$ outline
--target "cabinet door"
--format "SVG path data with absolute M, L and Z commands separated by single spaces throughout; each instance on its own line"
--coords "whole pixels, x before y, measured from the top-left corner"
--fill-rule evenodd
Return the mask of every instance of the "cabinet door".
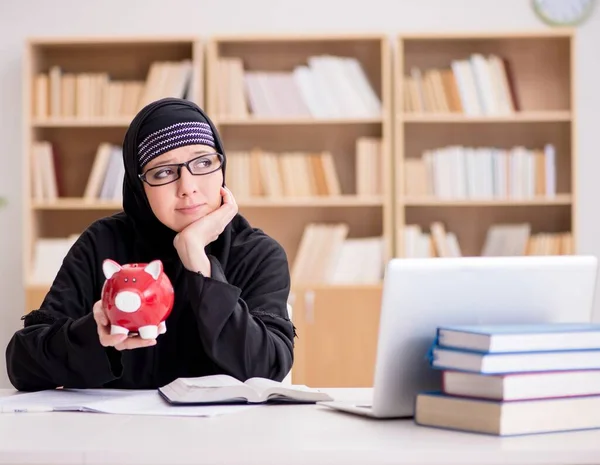
M 50 286 L 38 285 L 33 286 L 29 286 L 26 290 L 25 307 L 25 313 L 39 309 L 40 306 L 49 290 Z
M 373 383 L 382 290 L 380 286 L 356 286 L 348 287 L 337 286 L 297 289 L 292 292 L 293 320 L 297 330 L 294 366 L 292 370 L 292 383 L 315 387 L 371 387 Z

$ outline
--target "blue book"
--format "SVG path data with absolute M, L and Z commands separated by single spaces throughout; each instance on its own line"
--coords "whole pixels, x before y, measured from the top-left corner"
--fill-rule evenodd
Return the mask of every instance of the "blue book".
M 485 325 L 453 325 L 439 327 L 437 331 L 437 345 L 444 347 L 486 353 L 504 353 L 550 351 L 579 350 L 600 350 L 600 324 L 582 323 L 543 323 L 541 324 L 507 324 Z

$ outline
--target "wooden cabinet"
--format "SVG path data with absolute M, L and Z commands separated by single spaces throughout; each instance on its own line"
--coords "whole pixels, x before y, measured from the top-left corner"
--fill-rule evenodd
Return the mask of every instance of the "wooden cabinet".
M 318 387 L 371 387 L 373 382 L 382 291 L 380 285 L 364 285 L 344 288 L 329 286 L 294 289 L 291 301 L 293 308 L 293 320 L 298 332 L 295 350 L 295 361 L 292 371 L 292 383 Z

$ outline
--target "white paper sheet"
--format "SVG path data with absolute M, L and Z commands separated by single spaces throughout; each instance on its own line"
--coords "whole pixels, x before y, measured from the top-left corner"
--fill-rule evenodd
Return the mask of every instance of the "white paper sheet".
M 165 401 L 156 390 L 116 390 L 102 389 L 68 390 L 59 389 L 28 393 L 19 393 L 11 396 L 0 398 L 0 412 L 4 413 L 25 412 L 79 411 L 112 414 L 209 417 L 236 412 L 258 407 L 254 405 L 220 405 L 198 406 L 174 406 Z

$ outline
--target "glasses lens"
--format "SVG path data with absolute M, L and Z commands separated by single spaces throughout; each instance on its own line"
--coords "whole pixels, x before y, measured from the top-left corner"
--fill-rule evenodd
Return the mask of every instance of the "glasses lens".
M 169 183 L 177 180 L 178 176 L 178 167 L 175 165 L 165 165 L 148 170 L 146 174 L 146 179 L 149 184 L 154 185 L 160 185 Z
M 189 163 L 190 171 L 195 175 L 202 175 L 211 173 L 220 168 L 221 164 L 221 156 L 217 153 L 210 154 L 204 155 L 193 160 Z

